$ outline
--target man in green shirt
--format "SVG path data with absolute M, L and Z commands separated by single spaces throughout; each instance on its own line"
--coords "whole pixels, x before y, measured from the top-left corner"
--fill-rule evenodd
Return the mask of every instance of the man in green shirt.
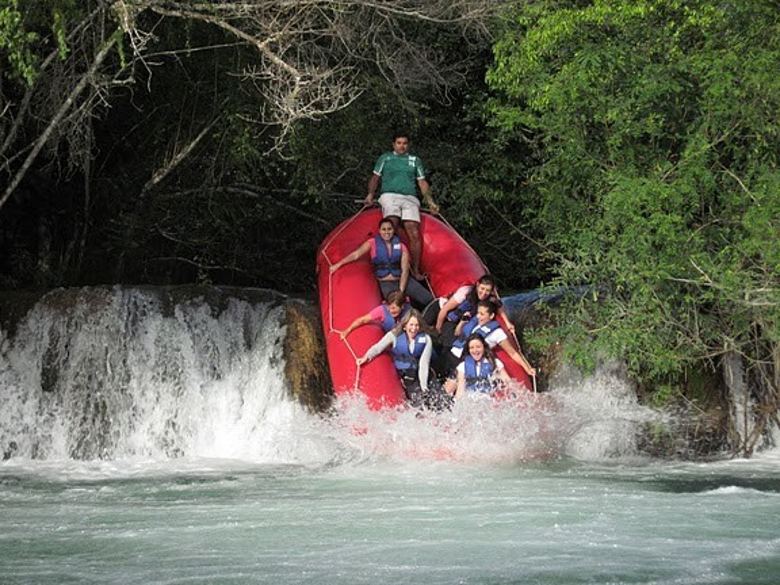
M 426 179 L 424 166 L 420 158 L 409 154 L 409 136 L 404 133 L 397 133 L 393 136 L 392 151 L 381 155 L 374 166 L 373 172 L 368 184 L 368 193 L 365 200 L 365 204 L 373 204 L 376 192 L 381 186 L 379 202 L 383 211 L 383 216 L 391 219 L 397 230 L 401 221 L 408 237 L 411 259 L 411 275 L 416 279 L 422 278 L 419 268 L 421 252 L 421 239 L 419 231 L 420 213 L 420 202 L 417 196 L 418 185 L 427 205 L 433 213 L 438 213 L 438 207 L 431 197 L 430 186 Z

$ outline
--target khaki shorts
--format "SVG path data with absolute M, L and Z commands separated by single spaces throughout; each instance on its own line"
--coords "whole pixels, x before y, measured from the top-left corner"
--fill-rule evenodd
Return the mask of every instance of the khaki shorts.
M 409 221 L 420 222 L 420 203 L 417 197 L 392 193 L 383 193 L 378 201 L 381 205 L 384 217 L 393 216 L 400 217 L 402 221 Z

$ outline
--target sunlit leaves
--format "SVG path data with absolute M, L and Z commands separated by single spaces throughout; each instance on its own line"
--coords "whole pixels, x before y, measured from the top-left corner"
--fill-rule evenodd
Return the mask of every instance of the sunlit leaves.
M 705 0 L 604 0 L 587 3 L 573 1 L 541 2 L 519 7 L 494 47 L 495 63 L 487 78 L 496 95 L 490 105 L 491 123 L 506 135 L 534 133 L 538 160 L 529 182 L 539 199 L 532 216 L 545 228 L 546 244 L 559 252 L 555 283 L 562 285 L 588 284 L 600 291 L 598 303 L 586 298 L 570 303 L 566 334 L 576 341 L 569 351 L 583 353 L 597 349 L 624 357 L 634 373 L 650 380 L 678 373 L 689 364 L 712 358 L 726 347 L 738 347 L 755 360 L 762 360 L 761 340 L 778 339 L 780 295 L 780 188 L 777 182 L 780 145 L 780 15 L 774 2 L 724 3 Z
M 23 18 L 18 6 L 18 0 L 4 0 L 3 5 L 0 9 L 0 48 L 7 58 L 10 65 L 11 73 L 21 77 L 29 85 L 33 83 L 37 72 L 36 67 L 37 61 L 32 46 L 34 42 L 38 39 L 38 35 L 33 32 L 26 31 L 23 25 Z

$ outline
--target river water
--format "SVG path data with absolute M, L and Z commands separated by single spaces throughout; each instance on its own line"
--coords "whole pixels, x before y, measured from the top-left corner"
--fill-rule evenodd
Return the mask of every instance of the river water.
M 166 314 L 141 292 L 114 291 L 101 310 L 71 310 L 66 320 L 44 307 L 36 308 L 12 339 L 0 339 L 0 445 L 7 459 L 0 464 L 0 584 L 204 584 L 301 583 L 324 584 L 519 584 L 523 583 L 774 584 L 780 583 L 780 451 L 768 450 L 753 459 L 690 463 L 649 460 L 636 454 L 635 430 L 660 416 L 636 405 L 619 377 L 608 371 L 587 380 L 559 381 L 548 395 L 499 406 L 484 402 L 462 403 L 450 412 L 421 416 L 409 411 L 370 413 L 359 402 L 343 401 L 328 415 L 311 415 L 285 395 L 279 352 L 280 316 L 274 307 L 235 301 L 218 315 L 195 303 Z

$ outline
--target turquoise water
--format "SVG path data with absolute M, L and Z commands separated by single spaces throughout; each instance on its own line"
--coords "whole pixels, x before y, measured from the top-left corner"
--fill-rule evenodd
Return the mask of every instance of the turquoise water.
M 232 460 L 136 461 L 101 463 L 9 461 L 0 466 L 0 580 L 3 584 L 106 583 L 128 584 L 353 583 L 497 584 L 512 583 L 776 584 L 780 575 L 780 467 L 771 456 L 759 460 L 702 464 L 634 462 L 587 463 L 564 459 L 504 466 L 430 462 L 366 461 L 310 466 L 254 464 Z

